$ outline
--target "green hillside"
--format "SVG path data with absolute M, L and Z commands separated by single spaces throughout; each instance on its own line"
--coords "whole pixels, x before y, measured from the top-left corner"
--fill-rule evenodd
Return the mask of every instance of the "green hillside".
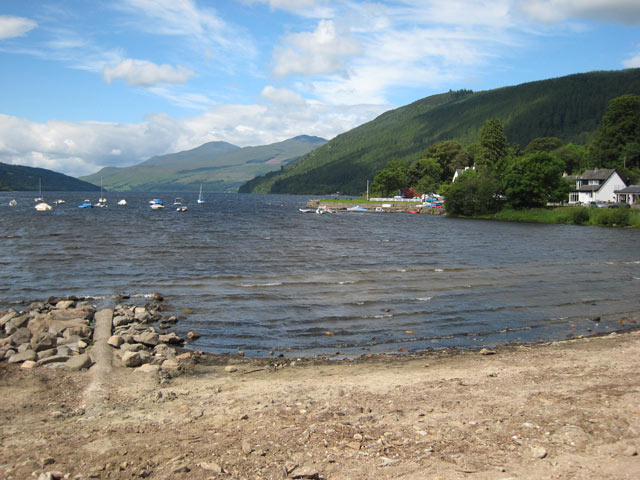
M 42 191 L 95 191 L 100 188 L 90 183 L 82 181 L 72 177 L 46 169 L 0 163 L 0 190 L 9 191 L 38 191 L 41 183 Z
M 240 192 L 325 194 L 335 192 L 356 195 L 364 191 L 367 182 L 393 158 L 406 163 L 414 161 L 431 145 L 439 141 L 456 139 L 465 146 L 477 142 L 483 123 L 489 119 L 499 119 L 509 140 L 524 147 L 533 139 L 539 137 L 557 137 L 566 142 L 584 144 L 591 139 L 611 99 L 626 94 L 640 94 L 640 69 L 580 74 L 481 92 L 459 91 L 435 95 L 383 114 L 374 120 L 338 136 L 323 146 L 274 172 L 253 180 L 240 188 Z
M 153 157 L 137 165 L 121 168 L 107 167 L 94 174 L 81 178 L 98 186 L 102 182 L 105 189 L 116 191 L 160 191 L 197 192 L 201 183 L 207 192 L 236 192 L 239 186 L 254 177 L 278 169 L 283 165 L 306 154 L 327 141 L 318 137 L 300 136 L 285 141 L 263 146 L 247 147 L 242 148 L 225 142 L 210 142 L 191 150 L 165 155 Z

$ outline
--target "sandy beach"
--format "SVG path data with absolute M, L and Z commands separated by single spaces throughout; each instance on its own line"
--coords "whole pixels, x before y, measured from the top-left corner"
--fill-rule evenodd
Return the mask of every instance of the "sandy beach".
M 106 372 L 96 367 L 74 373 L 60 368 L 22 368 L 17 364 L 0 363 L 0 479 L 50 478 L 259 479 L 312 478 L 333 479 L 634 479 L 640 477 L 640 378 L 637 371 L 640 354 L 640 331 L 535 345 L 505 346 L 493 351 L 446 351 L 404 356 L 367 356 L 351 361 L 276 358 L 262 359 L 203 355 L 195 351 L 181 356 L 180 368 L 173 373 L 126 368 L 114 357 Z

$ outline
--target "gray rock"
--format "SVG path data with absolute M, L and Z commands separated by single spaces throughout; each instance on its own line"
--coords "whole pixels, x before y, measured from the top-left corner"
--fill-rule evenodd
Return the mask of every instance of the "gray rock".
M 9 349 L 5 351 L 4 357 L 5 359 L 9 359 L 9 358 L 17 353 L 19 353 L 14 349 Z
M 142 358 L 139 352 L 126 351 L 122 357 L 122 361 L 125 366 L 130 368 L 139 366 L 143 363 Z
M 184 343 L 184 339 L 183 339 L 173 332 L 170 332 L 172 333 L 161 335 L 159 335 L 159 341 L 166 344 L 175 345 L 180 345 Z
M 88 354 L 83 354 L 73 357 L 66 361 L 65 366 L 68 370 L 76 371 L 89 368 L 93 363 L 91 359 Z
M 66 356 L 71 356 L 73 353 L 71 349 L 66 345 L 61 345 L 57 347 L 57 355 Z
M 30 342 L 32 349 L 36 351 L 36 352 L 53 348 L 57 345 L 57 337 L 51 333 L 45 332 L 38 332 L 32 335 Z
M 39 360 L 38 359 L 38 364 L 41 365 L 46 365 L 56 363 L 63 363 L 68 361 L 71 357 L 67 356 L 59 355 L 55 355 L 50 357 L 49 357 Z
M 4 327 L 7 322 L 12 319 L 19 315 L 18 314 L 15 310 L 12 309 L 10 310 L 0 317 L 0 327 Z
M 5 329 L 9 326 L 15 327 L 15 329 L 21 328 L 26 326 L 31 316 L 27 313 L 20 315 L 14 317 L 7 321 L 5 325 Z
M 16 330 L 11 336 L 11 341 L 13 345 L 19 345 L 24 344 L 29 342 L 32 336 L 31 331 L 25 327 L 21 327 Z
M 36 352 L 32 350 L 28 350 L 24 352 L 16 353 L 9 358 L 7 363 L 21 363 L 28 360 L 35 361 L 36 359 Z
M 154 332 L 145 332 L 134 336 L 134 341 L 151 347 L 155 347 L 159 341 L 159 335 Z
M 121 345 L 120 349 L 124 351 L 135 352 L 143 351 L 145 348 L 145 346 L 141 344 L 135 343 L 125 343 Z
M 81 338 L 92 338 L 93 331 L 90 326 L 85 325 L 80 326 L 74 326 L 66 328 L 62 333 L 63 337 L 68 339 L 73 336 L 78 336 Z
M 122 326 L 129 325 L 133 320 L 133 319 L 123 315 L 117 315 L 119 316 L 114 316 L 112 323 L 113 323 L 114 328 L 116 328 Z
M 50 349 L 44 350 L 37 352 L 37 359 L 39 360 L 53 356 L 59 354 L 58 350 L 54 348 Z

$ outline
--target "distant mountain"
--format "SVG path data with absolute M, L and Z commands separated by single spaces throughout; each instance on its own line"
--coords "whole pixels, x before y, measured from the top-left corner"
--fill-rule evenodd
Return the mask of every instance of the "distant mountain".
M 336 192 L 357 195 L 365 190 L 367 180 L 372 180 L 377 172 L 395 158 L 408 163 L 418 158 L 430 145 L 443 140 L 457 140 L 465 146 L 477 141 L 484 122 L 488 119 L 498 119 L 502 121 L 509 142 L 520 144 L 524 148 L 533 138 L 555 136 L 566 142 L 585 144 L 591 139 L 611 99 L 626 94 L 640 95 L 640 68 L 619 71 L 579 74 L 475 93 L 467 90 L 449 92 L 428 97 L 403 107 L 386 112 L 373 120 L 336 137 L 323 146 L 276 171 L 255 179 L 241 187 L 240 191 L 260 193 L 325 194 Z
M 158 191 L 197 192 L 201 183 L 206 192 L 236 192 L 239 186 L 258 175 L 272 171 L 326 143 L 322 138 L 303 135 L 281 142 L 268 145 L 242 148 L 225 142 L 210 142 L 193 149 L 176 153 L 153 157 L 137 165 L 121 168 L 107 167 L 92 175 L 80 178 L 99 186 L 101 181 L 105 189 L 116 191 Z
M 46 169 L 0 163 L 0 190 L 9 191 L 38 191 L 40 183 L 43 191 L 93 191 L 100 190 L 99 186 L 56 172 Z

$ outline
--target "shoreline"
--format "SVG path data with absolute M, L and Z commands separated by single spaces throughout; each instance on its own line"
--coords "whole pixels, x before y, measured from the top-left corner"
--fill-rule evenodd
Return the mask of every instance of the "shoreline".
M 455 349 L 397 354 L 366 354 L 354 360 L 310 358 L 263 358 L 210 354 L 176 348 L 174 368 L 125 367 L 112 345 L 107 350 L 107 370 L 99 370 L 100 360 L 86 371 L 42 366 L 30 369 L 0 361 L 0 412 L 1 478 L 128 479 L 132 478 L 259 479 L 315 478 L 328 480 L 415 479 L 634 479 L 640 475 L 640 380 L 636 372 L 640 350 L 640 329 L 533 344 L 507 344 L 483 351 Z M 113 322 L 108 308 L 97 313 Z

